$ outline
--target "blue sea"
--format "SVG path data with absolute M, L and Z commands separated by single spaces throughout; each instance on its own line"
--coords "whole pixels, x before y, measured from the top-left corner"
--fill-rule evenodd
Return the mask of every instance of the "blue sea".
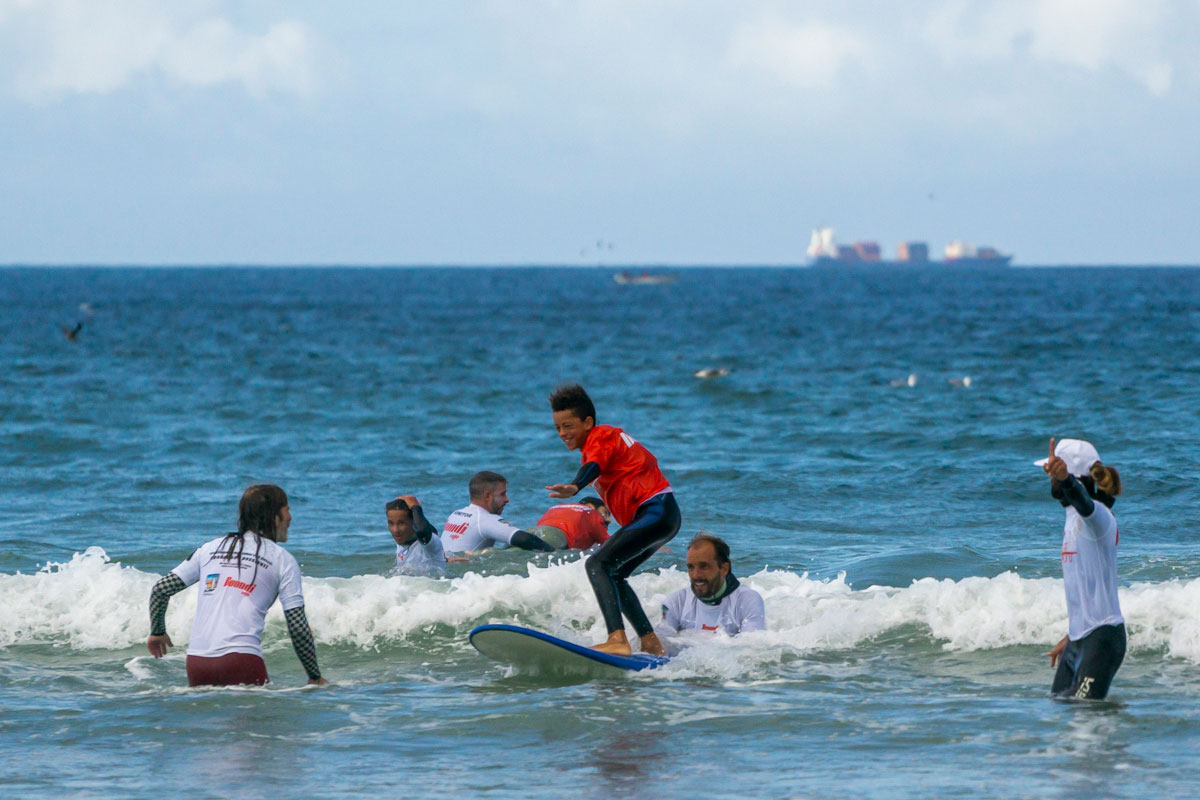
M 1196 477 L 1200 466 L 1200 269 L 1038 268 L 993 271 L 677 268 L 669 285 L 617 285 L 612 268 L 223 268 L 0 269 L 0 778 L 9 797 L 601 797 L 1195 797 L 1200 736 L 1200 554 Z M 600 423 L 619 425 L 655 452 L 684 512 L 681 536 L 632 580 L 653 619 L 663 597 L 686 584 L 684 543 L 701 530 L 731 542 L 734 573 L 766 598 L 767 632 L 690 640 L 665 668 L 624 678 L 569 683 L 522 674 L 477 654 L 466 638 L 476 624 L 523 624 L 587 644 L 605 635 L 579 556 L 501 552 L 436 578 L 388 576 L 394 553 L 382 506 L 401 492 L 419 495 L 435 525 L 466 502 L 468 477 L 489 468 L 509 478 L 509 521 L 530 526 L 551 503 L 544 487 L 573 477 L 579 459 L 555 438 L 546 394 L 562 381 L 580 381 L 595 398 Z M 328 688 L 308 690 L 277 606 L 264 633 L 269 687 L 213 690 L 186 689 L 184 658 L 197 589 L 175 595 L 166 621 L 176 648 L 159 662 L 145 652 L 149 587 L 201 543 L 234 528 L 241 491 L 267 481 L 287 490 L 294 519 L 287 548 L 301 561 L 306 602 Z M 1050 437 L 1087 437 L 1120 473 L 1120 595 L 1131 647 L 1107 702 L 1051 701 L 1047 651 L 1067 630 L 1059 554 L 1063 514 L 1038 467 Z M 704 367 L 730 370 L 721 378 L 694 377 Z M 84 322 L 75 341 L 61 332 Z

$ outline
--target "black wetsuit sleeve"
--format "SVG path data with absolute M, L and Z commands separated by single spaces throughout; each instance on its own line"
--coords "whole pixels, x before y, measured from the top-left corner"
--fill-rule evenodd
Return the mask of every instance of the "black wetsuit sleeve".
M 1068 475 L 1067 479 L 1058 483 L 1065 497 L 1083 518 L 1089 517 L 1094 513 L 1095 505 L 1082 483 L 1073 476 Z
M 527 550 L 544 551 L 549 552 L 554 551 L 555 548 L 536 536 L 523 530 L 518 530 L 511 538 L 510 544 L 515 547 Z
M 601 470 L 599 466 L 596 462 L 590 461 L 582 465 L 574 478 L 570 482 L 581 490 L 589 485 L 601 475 Z
M 186 588 L 184 581 L 173 572 L 168 574 L 158 581 L 151 590 L 149 606 L 151 635 L 156 636 L 166 635 L 165 619 L 170 597 Z
M 304 606 L 284 611 L 290 638 L 297 656 L 310 680 L 316 680 L 321 677 L 316 654 L 315 645 L 310 628 L 307 621 Z
M 427 545 L 438 532 L 427 519 L 424 515 L 421 505 L 411 507 L 411 511 L 415 535 L 422 545 Z

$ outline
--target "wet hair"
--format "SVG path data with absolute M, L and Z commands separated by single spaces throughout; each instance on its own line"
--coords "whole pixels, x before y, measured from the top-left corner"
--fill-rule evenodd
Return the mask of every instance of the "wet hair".
M 697 533 L 689 543 L 687 549 L 689 550 L 701 543 L 708 543 L 712 545 L 716 554 L 718 564 L 730 564 L 730 549 L 728 544 L 724 540 L 719 537 L 704 533 Z
M 582 422 L 590 416 L 596 422 L 596 414 L 594 404 L 583 387 L 577 384 L 568 384 L 557 387 L 549 396 L 550 405 L 553 412 L 571 410 Z
M 605 507 L 603 501 L 594 496 L 589 496 L 578 500 L 579 503 L 591 506 L 597 510 Z
M 258 534 L 255 553 L 255 571 L 251 584 L 256 578 L 258 566 L 258 554 L 261 547 L 261 539 L 266 538 L 276 542 L 276 521 L 283 509 L 289 504 L 286 493 L 278 486 L 267 484 L 250 486 L 244 493 L 239 503 L 239 513 L 237 531 L 227 534 L 222 542 L 226 547 L 224 558 L 231 561 L 236 558 L 240 572 L 245 543 L 244 536 L 248 531 Z
M 385 507 L 385 511 L 397 510 L 406 512 L 411 519 L 412 511 L 408 504 L 402 498 L 397 498 L 386 503 Z
M 283 508 L 288 505 L 288 499 L 285 492 L 278 486 L 266 484 L 252 486 L 245 491 L 239 503 L 239 515 L 237 535 L 242 535 L 247 532 L 254 532 L 273 541 L 276 541 L 276 520 Z
M 504 476 L 498 473 L 490 471 L 482 471 L 477 473 L 470 479 L 469 486 L 469 495 L 471 499 L 481 498 L 484 494 L 500 484 L 506 484 L 507 480 Z
M 1096 462 L 1090 469 L 1090 476 L 1094 483 L 1097 490 L 1115 498 L 1121 494 L 1122 486 L 1119 474 L 1115 468 Z

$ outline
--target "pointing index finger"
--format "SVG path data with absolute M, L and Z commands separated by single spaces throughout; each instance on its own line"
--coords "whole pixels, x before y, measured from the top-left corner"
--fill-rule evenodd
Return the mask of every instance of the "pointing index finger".
M 1052 460 L 1055 456 L 1055 438 L 1051 437 L 1049 441 L 1049 456 Z

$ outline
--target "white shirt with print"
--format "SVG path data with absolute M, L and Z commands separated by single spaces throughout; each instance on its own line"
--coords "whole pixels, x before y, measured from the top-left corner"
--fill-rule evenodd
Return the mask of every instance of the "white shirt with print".
M 446 553 L 474 552 L 484 549 L 496 543 L 510 544 L 513 535 L 521 529 L 509 523 L 483 508 L 473 503 L 451 513 L 441 534 L 441 543 Z
M 727 595 L 716 605 L 705 604 L 700 601 L 690 587 L 685 587 L 674 592 L 665 599 L 663 606 L 663 624 L 675 631 L 690 630 L 722 631 L 731 636 L 743 632 L 764 630 L 766 626 L 764 602 L 760 594 L 740 583 L 735 590 Z
M 284 611 L 304 606 L 300 570 L 297 560 L 276 542 L 249 531 L 244 535 L 240 558 L 237 552 L 238 545 L 234 539 L 235 556 L 231 559 L 226 557 L 231 540 L 221 536 L 206 543 L 171 571 L 187 585 L 200 582 L 196 614 L 187 651 L 188 656 L 217 657 L 232 653 L 262 654 L 261 640 L 267 612 L 278 596 Z
M 1117 544 L 1119 536 L 1117 523 L 1111 511 L 1102 503 L 1096 500 L 1093 513 L 1085 518 L 1072 506 L 1067 506 L 1061 557 L 1069 621 L 1068 636 L 1071 641 L 1078 641 L 1100 626 L 1122 624 L 1124 620 L 1119 606 L 1117 586 Z
M 447 562 L 440 536 L 432 536 L 428 544 L 422 544 L 415 535 L 408 545 L 396 545 L 396 562 L 392 572 L 398 574 L 421 575 L 437 574 L 441 572 Z

